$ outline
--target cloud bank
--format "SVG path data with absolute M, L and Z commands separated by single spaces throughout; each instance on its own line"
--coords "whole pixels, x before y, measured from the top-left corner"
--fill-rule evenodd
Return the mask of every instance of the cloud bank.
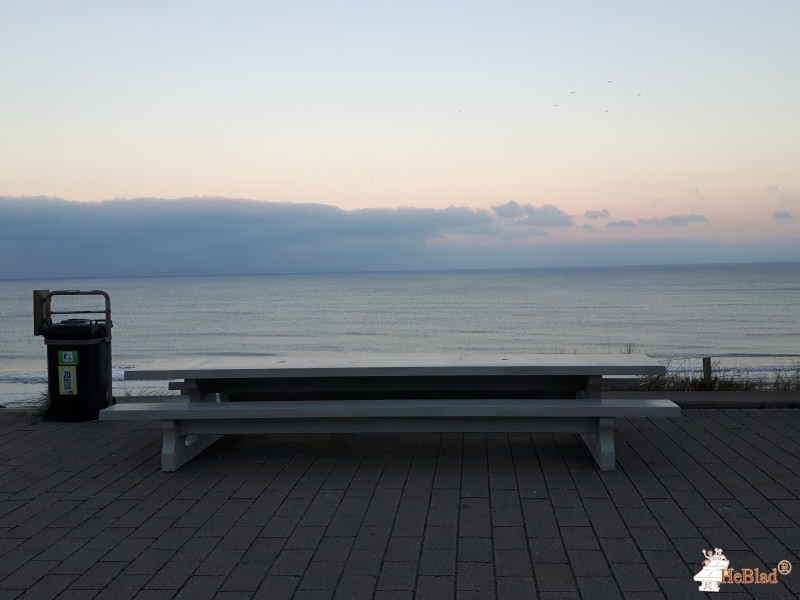
M 618 241 L 591 240 L 597 227 L 577 226 L 573 217 L 553 205 L 533 205 L 512 201 L 486 209 L 451 207 L 444 209 L 416 208 L 344 210 L 329 205 L 262 202 L 216 198 L 115 200 L 93 204 L 46 198 L 0 198 L 0 279 L 125 276 L 234 274 L 443 269 L 515 268 L 711 262 L 738 262 L 800 260 L 800 238 L 748 245 L 720 244 L 681 238 Z M 706 220 L 699 215 L 677 216 L 635 222 L 627 220 L 607 222 L 606 228 L 636 228 L 646 225 L 683 225 Z M 608 217 L 607 211 L 598 211 L 597 217 Z

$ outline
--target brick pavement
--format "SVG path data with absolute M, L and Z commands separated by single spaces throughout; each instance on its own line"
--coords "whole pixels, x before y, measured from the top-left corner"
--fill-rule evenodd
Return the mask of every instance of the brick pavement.
M 153 423 L 50 423 L 12 416 L 0 417 L 0 599 L 104 599 L 351 600 L 528 600 L 702 598 L 692 577 L 702 567 L 702 549 L 721 547 L 734 568 L 772 569 L 782 559 L 797 564 L 800 553 L 800 409 L 735 410 L 685 410 L 682 419 L 620 420 L 617 434 L 618 470 L 599 473 L 575 435 L 455 435 L 254 436 L 226 438 L 174 474 L 159 471 L 160 435 Z M 800 592 L 800 566 L 776 585 L 727 584 L 712 598 L 795 598 Z

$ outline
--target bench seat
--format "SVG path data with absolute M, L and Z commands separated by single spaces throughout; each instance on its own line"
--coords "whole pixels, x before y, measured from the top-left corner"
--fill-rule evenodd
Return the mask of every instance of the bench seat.
M 120 403 L 100 411 L 100 420 L 159 420 L 162 428 L 162 471 L 174 471 L 224 434 L 281 433 L 434 432 L 534 432 L 579 433 L 601 470 L 613 470 L 615 466 L 613 418 L 640 417 L 679 417 L 681 409 L 668 399 L 627 400 L 590 398 L 572 399 L 415 399 L 411 400 L 391 399 L 260 401 L 226 402 L 180 402 Z

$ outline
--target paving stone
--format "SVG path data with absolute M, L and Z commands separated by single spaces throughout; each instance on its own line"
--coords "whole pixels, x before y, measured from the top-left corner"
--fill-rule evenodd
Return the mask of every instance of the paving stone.
M 334 561 L 341 560 L 347 557 L 354 542 L 355 537 L 323 537 L 320 541 L 314 554 L 314 559 L 318 561 Z M 399 538 L 402 539 L 411 539 L 409 538 Z
M 418 537 L 399 537 L 395 538 L 390 538 L 385 557 L 385 561 L 410 561 L 414 562 L 418 560 L 421 551 L 422 539 Z
M 269 569 L 269 575 L 285 575 L 302 576 L 310 561 L 313 554 L 313 550 L 299 549 L 295 550 L 282 550 Z
M 97 600 L 130 600 L 137 597 L 139 592 L 149 580 L 151 577 L 144 575 L 125 575 L 123 574 L 118 576 L 112 581 L 104 589 L 100 591 L 96 597 Z
M 211 600 L 216 597 L 216 594 L 223 582 L 224 578 L 220 576 L 213 576 L 195 575 L 190 578 L 178 592 L 176 598 L 184 598 L 188 600 Z
M 528 544 L 524 527 L 492 527 L 492 538 L 493 544 L 496 549 L 522 549 L 527 550 Z
M 299 589 L 304 590 L 334 590 L 337 582 L 343 571 L 345 566 L 345 561 L 323 561 L 321 562 L 316 560 L 309 563 L 303 574 L 299 585 Z
M 350 576 L 368 576 L 377 578 L 382 567 L 383 559 L 383 553 L 381 550 L 369 549 L 353 549 L 350 553 L 345 564 L 344 574 Z
M 534 574 L 539 592 L 560 591 L 577 591 L 576 580 L 569 566 L 565 564 L 551 563 L 534 563 Z
M 494 569 L 492 563 L 461 562 L 457 562 L 457 574 L 456 585 L 458 590 L 475 590 L 479 591 L 488 590 L 494 590 Z
M 377 580 L 376 577 L 368 576 L 343 576 L 340 580 L 334 595 L 334 600 L 371 600 L 373 597 Z
M 423 549 L 420 560 L 419 575 L 438 576 L 451 576 L 455 575 L 456 563 L 456 551 L 454 548 L 446 549 Z
M 617 563 L 612 563 L 611 567 L 619 587 L 622 591 L 658 591 L 659 587 L 655 579 L 646 568 L 639 567 Z
M 599 538 L 600 545 L 609 563 L 621 563 L 625 564 L 640 563 L 644 562 L 641 550 L 633 540 L 628 538 Z
M 563 563 L 567 562 L 566 554 L 562 540 L 558 538 L 529 538 L 528 543 L 532 562 L 547 563 Z
M 489 562 L 493 561 L 492 542 L 491 538 L 463 537 L 458 537 L 457 557 L 459 561 L 470 562 Z
M 535 581 L 532 577 L 504 576 L 498 576 L 496 580 L 497 594 L 497 600 L 529 600 L 537 597 Z
M 533 573 L 531 559 L 529 554 L 526 550 L 506 549 L 495 549 L 495 569 L 498 577 L 532 577 Z
M 114 562 L 98 562 L 93 565 L 73 582 L 70 587 L 76 589 L 88 589 L 101 590 L 111 583 L 122 571 L 126 567 L 126 563 Z
M 39 580 L 49 573 L 58 565 L 58 561 L 50 561 L 32 560 L 22 565 L 12 573 L 0 581 L 0 589 L 25 589 L 31 587 Z
M 606 559 L 604 553 L 600 550 L 580 550 L 572 549 L 568 551 L 569 563 L 575 575 L 579 577 L 600 577 L 607 576 L 611 571 L 609 564 Z
M 294 576 L 277 576 L 267 575 L 264 579 L 256 592 L 253 596 L 253 600 L 292 600 L 296 589 L 299 582 L 299 578 Z M 187 600 L 192 600 L 188 597 Z
M 561 527 L 560 529 L 565 548 L 570 549 L 599 549 L 597 537 L 591 527 Z
M 420 575 L 417 580 L 416 591 L 416 600 L 441 600 L 447 598 L 452 598 L 455 590 L 455 576 L 438 576 Z
M 607 576 L 593 576 L 587 577 L 577 576 L 577 586 L 580 591 L 582 600 L 609 600 L 622 599 L 623 595 L 613 577 Z
M 418 566 L 416 562 L 384 562 L 379 579 L 377 583 L 376 590 L 414 590 L 416 579 Z

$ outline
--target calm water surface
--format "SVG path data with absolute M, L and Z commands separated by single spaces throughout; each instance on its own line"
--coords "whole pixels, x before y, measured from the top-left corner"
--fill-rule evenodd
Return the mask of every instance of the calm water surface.
M 723 365 L 743 365 L 768 370 L 800 363 L 800 263 L 778 264 L 436 272 L 285 275 L 234 277 L 107 279 L 48 281 L 0 281 L 0 404 L 11 405 L 37 397 L 46 379 L 44 340 L 32 336 L 32 289 L 104 289 L 112 295 L 113 357 L 115 373 L 156 359 L 176 356 L 294 354 L 329 352 L 619 352 L 631 347 L 671 364 L 689 364 L 703 356 L 712 356 Z M 54 311 L 89 303 L 102 309 L 101 299 L 56 297 Z

